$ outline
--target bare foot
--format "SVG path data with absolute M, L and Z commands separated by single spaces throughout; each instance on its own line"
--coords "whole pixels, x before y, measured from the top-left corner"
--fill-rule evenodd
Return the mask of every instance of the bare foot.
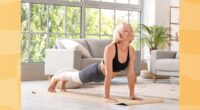
M 118 103 L 118 100 L 116 99 L 110 98 L 106 98 L 103 100 L 107 103 Z
M 53 77 L 52 76 L 48 89 L 49 92 L 56 92 L 55 89 L 58 82 L 58 80 L 57 80 Z
M 66 90 L 65 86 L 67 82 L 68 81 L 61 81 L 61 86 L 60 91 L 62 92 L 66 92 Z
M 138 97 L 134 96 L 136 97 L 131 97 L 131 100 L 144 100 L 142 98 Z

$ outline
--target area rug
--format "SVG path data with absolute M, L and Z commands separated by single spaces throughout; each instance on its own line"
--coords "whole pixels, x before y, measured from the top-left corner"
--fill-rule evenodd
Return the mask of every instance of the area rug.
M 179 100 L 179 85 L 175 84 L 165 84 L 159 83 L 153 84 L 155 83 L 151 83 L 149 84 L 136 84 L 136 90 L 135 88 L 136 94 L 143 96 L 156 97 L 158 97 L 168 99 L 175 100 Z
M 135 85 L 135 94 L 138 96 L 150 97 L 155 98 L 161 98 L 174 100 L 178 100 L 179 98 L 179 85 L 175 84 L 171 84 L 155 83 L 146 83 L 144 84 L 140 83 Z M 110 91 L 111 95 L 117 95 L 119 94 L 123 96 L 128 96 L 129 92 L 128 84 L 114 84 L 116 85 L 111 85 L 111 87 Z M 90 91 L 98 93 L 104 93 L 104 85 L 97 85 L 87 84 L 80 88 L 79 87 L 79 92 L 87 93 L 89 92 L 90 94 Z
M 171 78 L 173 79 L 159 80 L 157 81 L 159 82 L 153 83 L 154 82 L 150 79 L 151 80 L 142 79 L 138 79 L 138 81 L 135 85 L 135 92 L 136 96 L 142 97 L 159 98 L 174 100 L 179 100 L 179 85 L 177 81 L 179 80 Z M 116 96 L 120 95 L 121 96 L 128 97 L 129 93 L 128 83 L 126 78 L 117 78 L 112 81 L 110 92 L 111 96 Z M 84 84 L 81 88 L 75 89 L 67 89 L 75 92 L 77 91 L 82 93 L 86 93 L 93 94 L 91 93 L 100 94 L 104 94 L 104 87 L 103 82 L 99 82 L 101 83 L 92 83 Z

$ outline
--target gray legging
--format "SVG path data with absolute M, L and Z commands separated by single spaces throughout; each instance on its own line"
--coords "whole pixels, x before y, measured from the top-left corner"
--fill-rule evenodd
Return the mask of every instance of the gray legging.
M 79 76 L 82 83 L 95 82 L 97 82 L 104 81 L 105 76 L 104 75 L 102 72 L 102 70 L 100 68 L 100 64 L 96 63 L 94 64 L 92 64 L 88 66 L 79 72 Z
M 83 83 L 93 82 L 97 82 L 104 81 L 104 77 L 105 77 L 100 68 L 100 64 L 94 63 L 96 64 L 92 64 L 83 69 L 84 70 L 78 71 L 69 71 L 70 69 L 69 70 L 66 68 L 57 72 L 54 77 L 54 78 L 62 80 L 67 80 L 71 82 L 82 84 Z

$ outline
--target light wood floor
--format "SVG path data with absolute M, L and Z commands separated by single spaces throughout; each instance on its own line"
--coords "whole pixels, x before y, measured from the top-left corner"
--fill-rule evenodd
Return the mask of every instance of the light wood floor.
M 178 100 L 168 99 L 164 99 L 164 102 L 162 103 L 147 104 L 143 105 L 125 106 L 116 105 L 105 103 L 99 103 L 96 101 L 82 101 L 78 100 L 75 98 L 70 98 L 66 99 L 65 97 L 60 96 L 56 96 L 37 94 L 33 94 L 32 91 L 35 90 L 47 88 L 48 84 L 48 81 L 23 81 L 21 85 L 21 96 L 22 110 L 178 110 L 179 108 L 179 104 L 178 106 L 179 101 Z M 161 80 L 157 82 L 158 84 L 161 83 L 169 84 L 174 85 L 172 84 L 177 84 L 177 81 L 171 80 Z M 122 83 L 126 84 L 128 82 L 125 80 L 120 78 L 115 80 L 112 82 L 116 84 L 118 83 Z M 139 80 L 138 83 L 140 83 L 146 81 L 146 83 L 153 83 L 147 80 Z

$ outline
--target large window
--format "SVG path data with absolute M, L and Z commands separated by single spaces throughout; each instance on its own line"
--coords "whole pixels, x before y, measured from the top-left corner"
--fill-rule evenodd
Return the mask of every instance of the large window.
M 54 47 L 56 39 L 61 37 L 64 38 L 76 39 L 81 38 L 112 39 L 112 33 L 115 27 L 122 22 L 127 22 L 131 23 L 135 30 L 140 22 L 141 11 L 140 0 L 84 0 L 85 4 L 80 0 L 55 0 L 52 2 L 47 1 L 49 0 L 44 0 L 40 1 L 36 0 L 22 0 L 21 9 L 21 26 L 22 30 L 21 35 L 21 49 L 22 53 L 21 58 L 22 62 L 27 63 L 43 63 L 45 55 L 45 49 Z
M 114 10 L 106 9 L 101 9 L 101 38 L 103 39 L 107 39 L 111 38 L 113 30 L 114 30 Z
M 100 35 L 99 30 L 99 25 L 100 25 L 99 21 L 99 17 L 100 13 L 99 14 L 99 9 L 91 8 L 87 8 L 86 11 L 86 36 L 84 37 L 89 38 L 99 38 L 99 33 Z

